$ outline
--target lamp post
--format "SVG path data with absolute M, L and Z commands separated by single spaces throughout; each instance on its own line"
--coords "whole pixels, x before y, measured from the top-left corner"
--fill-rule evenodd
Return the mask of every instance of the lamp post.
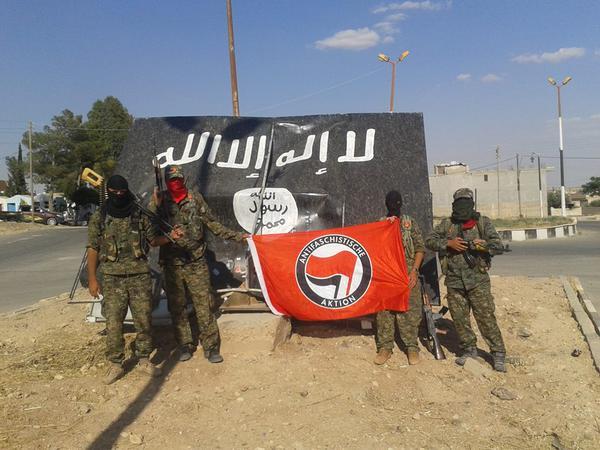
M 530 160 L 533 164 L 534 160 L 534 156 L 537 156 L 538 176 L 539 195 L 540 207 L 540 217 L 542 218 L 544 217 L 543 208 L 543 196 L 542 187 L 541 170 L 540 155 L 534 152 L 533 151 L 530 157 Z
M 398 59 L 394 61 L 388 56 L 382 53 L 381 52 L 378 56 L 379 61 L 392 64 L 391 90 L 390 101 L 390 107 L 389 111 L 392 112 L 394 111 L 394 104 L 395 82 L 396 64 L 403 61 L 409 54 L 408 49 L 402 53 Z
M 563 142 L 562 119 L 561 105 L 560 88 L 565 85 L 570 81 L 571 81 L 572 77 L 566 76 L 560 84 L 556 82 L 556 80 L 551 77 L 547 79 L 549 83 L 557 88 L 558 117 L 559 131 L 559 143 L 560 165 L 561 189 L 561 215 L 566 217 L 566 204 L 565 191 L 564 174 L 563 151 Z

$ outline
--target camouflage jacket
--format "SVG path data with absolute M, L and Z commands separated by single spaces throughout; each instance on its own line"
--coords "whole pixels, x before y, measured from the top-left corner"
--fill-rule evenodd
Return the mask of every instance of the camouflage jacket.
M 463 255 L 447 248 L 447 240 L 456 238 L 461 233 L 460 224 L 453 224 L 450 218 L 445 218 L 434 229 L 425 240 L 425 244 L 430 250 L 438 252 L 443 271 L 445 276 L 445 286 L 469 290 L 482 283 L 489 282 L 488 267 L 480 255 L 476 257 L 477 263 L 476 267 L 470 268 Z M 502 242 L 490 219 L 485 216 L 480 216 L 478 225 L 468 230 L 464 230 L 462 237 L 466 240 L 482 239 L 486 241 L 488 250 L 502 250 Z
M 425 253 L 425 247 L 423 237 L 419 227 L 416 221 L 411 216 L 403 214 L 399 219 L 399 226 L 401 227 L 402 239 L 407 267 L 407 271 L 410 272 L 413 267 L 416 253 L 421 252 Z M 386 220 L 388 217 L 384 217 L 379 220 Z
M 166 209 L 169 215 L 165 219 L 173 226 L 179 225 L 184 230 L 184 237 L 178 240 L 175 244 L 171 243 L 160 247 L 160 264 L 165 265 L 185 265 L 202 257 L 206 249 L 205 234 L 205 226 L 215 235 L 224 239 L 243 240 L 243 234 L 229 229 L 217 221 L 215 216 L 200 193 L 190 191 L 187 197 L 178 204 L 172 201 L 168 194 L 162 196 L 166 201 Z M 156 206 L 152 203 L 149 209 L 156 211 Z M 159 213 L 164 216 L 165 210 L 161 208 Z
M 157 229 L 148 219 L 137 211 L 129 217 L 123 218 L 115 218 L 98 210 L 91 216 L 88 227 L 88 247 L 97 251 L 99 255 L 100 267 L 104 274 L 121 275 L 145 273 L 149 272 L 149 267 L 147 261 L 148 242 L 154 239 L 157 235 Z

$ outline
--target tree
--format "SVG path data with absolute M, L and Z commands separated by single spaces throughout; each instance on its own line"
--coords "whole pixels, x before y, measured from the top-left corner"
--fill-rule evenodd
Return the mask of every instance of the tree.
M 117 98 L 109 96 L 102 100 L 96 100 L 87 116 L 88 122 L 84 121 L 81 115 L 76 115 L 68 109 L 63 110 L 61 114 L 53 117 L 50 125 L 44 127 L 43 131 L 33 133 L 32 144 L 34 151 L 34 171 L 36 175 L 36 181 L 44 184 L 51 195 L 57 191 L 63 192 L 69 199 L 80 186 L 80 177 L 82 170 L 86 167 L 92 168 L 106 177 L 111 175 L 127 137 L 127 133 L 133 122 L 133 118 Z M 22 143 L 28 147 L 28 136 L 24 133 Z
M 592 175 L 589 182 L 585 184 L 582 185 L 582 189 L 583 193 L 589 195 L 596 196 L 600 195 L 600 177 L 593 177 Z
M 13 157 L 6 157 L 6 164 L 8 171 L 8 184 L 7 195 L 12 196 L 18 194 L 27 194 L 27 184 L 25 178 L 25 168 L 22 157 L 22 149 L 21 144 L 19 144 L 17 158 Z
M 93 105 L 87 116 L 88 120 L 85 125 L 88 132 L 88 142 L 96 150 L 96 158 L 94 169 L 106 176 L 112 174 L 121 151 L 127 138 L 127 134 L 133 123 L 133 118 L 119 100 L 111 95 L 102 100 L 97 100 Z
M 548 207 L 555 208 L 560 208 L 561 206 L 561 197 L 560 192 L 556 191 L 552 191 L 548 192 L 547 197 Z
M 76 185 L 79 173 L 75 171 L 79 159 L 77 149 L 86 139 L 81 115 L 76 115 L 66 108 L 61 114 L 53 117 L 50 126 L 45 126 L 43 132 L 36 132 L 32 134 L 33 157 L 33 163 L 37 181 L 44 184 L 48 190 L 52 200 L 54 192 L 58 191 L 67 193 Z M 28 146 L 28 136 L 24 133 L 23 143 Z M 49 206 L 52 210 L 52 201 Z

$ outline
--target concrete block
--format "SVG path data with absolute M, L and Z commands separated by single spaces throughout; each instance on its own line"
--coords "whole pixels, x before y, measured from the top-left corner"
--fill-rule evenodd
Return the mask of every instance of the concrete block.
M 557 238 L 564 237 L 564 228 L 561 226 L 555 228 L 555 235 Z
M 540 239 L 548 239 L 548 230 L 544 228 L 545 229 L 537 229 L 536 231 L 537 237 L 535 238 Z
M 585 339 L 589 346 L 594 364 L 598 372 L 600 372 L 600 337 L 596 332 L 594 325 L 585 311 L 583 306 L 573 288 L 567 279 L 563 275 L 560 278 L 569 302 L 573 315 L 576 320 Z
M 526 240 L 526 234 L 525 230 L 513 230 L 512 233 L 512 240 L 515 241 L 522 241 Z

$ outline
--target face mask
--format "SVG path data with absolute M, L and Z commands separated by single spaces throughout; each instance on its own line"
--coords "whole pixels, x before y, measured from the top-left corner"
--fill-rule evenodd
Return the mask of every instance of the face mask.
M 177 203 L 181 202 L 187 195 L 187 189 L 182 178 L 176 178 L 167 181 L 166 183 L 167 187 L 172 199 Z
M 467 198 L 460 198 L 455 201 L 452 205 L 452 220 L 459 222 L 463 222 L 473 218 L 474 214 L 474 200 Z

